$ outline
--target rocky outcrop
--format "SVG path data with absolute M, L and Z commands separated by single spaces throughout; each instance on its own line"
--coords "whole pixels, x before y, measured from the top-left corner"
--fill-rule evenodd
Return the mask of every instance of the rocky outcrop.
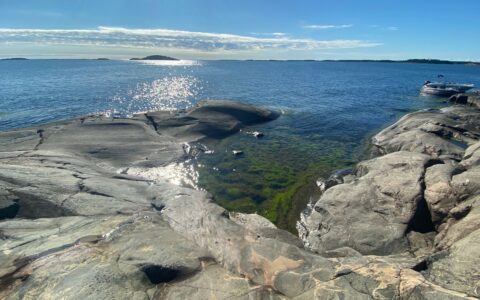
M 466 147 L 479 139 L 480 133 L 478 126 L 478 113 L 476 110 L 467 108 L 462 106 L 455 106 L 437 110 L 430 110 L 413 113 L 406 115 L 397 122 L 383 130 L 372 138 L 373 149 L 380 155 L 403 150 L 407 151 L 427 154 L 434 158 L 445 160 L 448 159 L 461 160 Z
M 318 202 L 313 207 L 309 217 L 298 227 L 302 239 L 308 247 L 323 255 L 330 255 L 330 251 L 347 247 L 364 254 L 384 255 L 405 252 L 409 246 L 404 234 L 416 229 L 421 232 L 427 232 L 433 229 L 431 224 L 419 224 L 415 218 L 421 218 L 419 208 L 424 203 L 422 184 L 425 168 L 433 162 L 428 155 L 400 151 L 360 163 L 357 167 L 355 173 L 355 180 L 349 183 L 336 185 L 326 190 Z
M 480 271 L 477 252 L 479 247 L 480 225 L 476 213 L 480 208 L 479 198 L 480 190 L 480 113 L 477 109 L 463 106 L 456 106 L 437 110 L 429 110 L 408 114 L 372 138 L 372 151 L 375 158 L 359 163 L 353 171 L 354 178 L 339 182 L 326 189 L 318 200 L 307 208 L 297 226 L 300 236 L 306 247 L 324 256 L 360 257 L 364 255 L 393 255 L 405 254 L 423 260 L 413 270 L 420 271 L 426 281 L 438 285 L 447 290 L 463 293 L 473 297 L 480 296 Z
M 384 198 L 370 200 L 364 197 L 362 204 L 383 208 L 371 214 L 349 200 L 358 213 L 364 213 L 370 222 L 364 226 L 358 222 L 359 216 L 347 222 L 335 215 L 324 224 L 333 227 L 351 226 L 360 233 L 378 220 L 382 224 L 370 229 L 377 232 L 362 238 L 344 239 L 339 232 L 336 245 L 319 251 L 329 255 L 320 255 L 305 249 L 298 238 L 278 228 L 260 216 L 229 212 L 217 205 L 207 192 L 172 183 L 172 165 L 179 165 L 192 154 L 192 145 L 203 137 L 217 137 L 234 132 L 243 126 L 273 119 L 277 115 L 270 111 L 230 102 L 205 102 L 188 111 L 141 114 L 131 119 L 112 119 L 104 117 L 89 117 L 31 128 L 0 133 L 0 201 L 3 219 L 0 223 L 0 299 L 316 299 L 344 298 L 351 299 L 395 298 L 434 299 L 463 299 L 469 295 L 474 297 L 477 290 L 465 288 L 475 280 L 475 268 L 464 268 L 462 275 L 474 275 L 471 279 L 461 279 L 453 268 L 450 276 L 442 271 L 458 259 L 463 259 L 470 253 L 457 251 L 452 247 L 467 237 L 473 240 L 475 228 L 466 229 L 464 222 L 477 205 L 469 198 L 452 208 L 437 226 L 445 235 L 416 232 L 411 220 L 416 218 L 422 190 L 423 168 L 427 168 L 437 160 L 425 154 L 411 154 L 414 159 L 407 159 L 407 151 L 389 155 L 402 161 L 394 164 L 387 156 L 363 163 L 341 184 L 326 190 L 324 196 L 345 185 L 358 186 Z M 462 162 L 464 173 L 454 172 L 454 177 L 473 171 L 479 154 L 474 146 Z M 426 256 L 423 249 L 433 245 L 447 255 Z M 394 244 L 404 251 L 416 247 L 417 256 L 395 249 Z M 334 201 L 332 197 L 328 206 L 318 206 L 324 210 L 333 209 Z M 459 192 L 470 193 L 470 185 L 462 185 Z M 408 232 L 408 244 L 401 232 Z M 377 238 L 382 240 L 375 244 L 368 241 Z M 404 198 L 399 209 L 393 208 Z M 361 252 L 379 254 L 364 256 Z M 453 283 L 446 286 L 443 280 Z
M 192 109 L 178 112 L 150 112 L 135 116 L 136 119 L 145 119 L 152 124 L 157 131 L 181 139 L 191 140 L 205 137 L 216 138 L 221 138 L 237 132 L 244 126 L 273 120 L 279 117 L 279 113 L 277 112 L 254 107 L 238 102 L 217 100 L 215 101 L 200 101 L 197 106 Z
M 465 104 L 478 108 L 480 108 L 480 92 L 476 90 L 476 92 L 465 93 L 453 95 L 449 99 L 450 102 L 458 104 Z

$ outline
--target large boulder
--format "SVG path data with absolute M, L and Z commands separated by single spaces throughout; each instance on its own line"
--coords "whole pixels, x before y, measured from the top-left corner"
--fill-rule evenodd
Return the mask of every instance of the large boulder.
M 371 254 L 384 255 L 402 252 L 409 248 L 405 235 L 410 231 L 427 232 L 433 230 L 429 221 L 430 216 L 424 203 L 422 186 L 425 168 L 431 163 L 431 159 L 428 155 L 400 151 L 367 161 L 361 162 L 355 170 L 356 178 L 348 183 L 336 185 L 327 190 L 314 205 L 309 215 L 304 216 L 304 221 L 297 225 L 302 239 L 308 248 L 321 254 L 328 255 L 330 251 L 345 247 L 353 249 L 363 254 Z

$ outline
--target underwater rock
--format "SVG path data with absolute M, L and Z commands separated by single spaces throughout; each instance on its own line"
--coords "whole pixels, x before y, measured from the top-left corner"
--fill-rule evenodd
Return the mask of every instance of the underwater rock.
M 243 155 L 244 152 L 241 150 L 232 150 L 232 152 L 234 156 L 238 156 Z
M 261 138 L 264 137 L 264 133 L 263 132 L 255 131 L 252 133 L 253 136 L 257 138 Z

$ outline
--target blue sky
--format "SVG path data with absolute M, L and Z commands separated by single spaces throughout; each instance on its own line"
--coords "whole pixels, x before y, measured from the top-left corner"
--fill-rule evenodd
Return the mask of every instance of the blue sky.
M 22 56 L 29 57 L 91 58 L 96 57 L 126 58 L 151 54 L 164 54 L 182 58 L 205 59 L 385 59 L 430 58 L 480 61 L 480 19 L 478 15 L 480 0 L 444 1 L 392 0 L 335 1 L 251 0 L 138 0 L 134 1 L 118 0 L 0 0 L 0 57 Z

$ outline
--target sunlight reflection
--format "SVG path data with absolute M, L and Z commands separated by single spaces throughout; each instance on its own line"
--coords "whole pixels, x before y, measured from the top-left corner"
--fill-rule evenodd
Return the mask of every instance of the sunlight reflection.
M 114 106 L 119 108 L 122 115 L 128 117 L 138 112 L 165 110 L 171 110 L 183 108 L 187 108 L 193 105 L 192 100 L 199 94 L 202 89 L 201 81 L 193 76 L 168 76 L 151 82 L 139 83 L 135 87 L 130 89 L 125 93 L 117 94 L 112 98 Z
M 133 62 L 136 62 L 147 65 L 168 66 L 197 66 L 202 64 L 198 61 L 194 60 L 137 60 Z

